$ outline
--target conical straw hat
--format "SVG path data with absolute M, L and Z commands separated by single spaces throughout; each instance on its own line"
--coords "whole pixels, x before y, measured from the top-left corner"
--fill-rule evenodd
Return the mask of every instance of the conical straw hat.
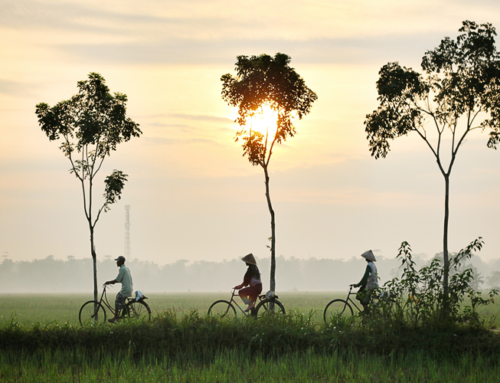
M 250 253 L 242 258 L 242 262 L 243 261 L 250 264 L 257 265 L 256 261 L 252 253 Z
M 372 251 L 373 250 L 369 250 L 365 252 L 364 252 L 361 256 L 370 261 L 376 262 L 376 259 Z

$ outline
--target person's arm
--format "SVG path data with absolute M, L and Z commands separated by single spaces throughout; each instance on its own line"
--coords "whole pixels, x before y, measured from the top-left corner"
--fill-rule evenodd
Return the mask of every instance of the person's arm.
M 235 286 L 234 289 L 241 289 L 242 287 L 250 285 L 251 277 L 251 275 L 249 275 L 249 272 L 247 272 L 244 277 L 244 278 L 243 282 L 239 285 Z
M 371 269 L 369 265 L 368 264 L 364 275 L 362 279 L 359 283 L 354 285 L 354 287 L 358 287 L 366 285 L 368 280 L 369 275 L 371 271 Z
M 114 280 L 109 281 L 105 282 L 105 285 L 113 284 L 118 283 L 123 281 L 124 273 L 123 269 L 120 268 L 118 275 Z

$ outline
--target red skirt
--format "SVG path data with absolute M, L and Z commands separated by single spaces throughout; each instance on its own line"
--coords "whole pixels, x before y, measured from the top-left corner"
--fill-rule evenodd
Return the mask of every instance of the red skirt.
M 258 284 L 253 286 L 244 288 L 240 290 L 239 291 L 239 295 L 243 300 L 243 301 L 247 300 L 255 302 L 262 291 L 262 284 Z

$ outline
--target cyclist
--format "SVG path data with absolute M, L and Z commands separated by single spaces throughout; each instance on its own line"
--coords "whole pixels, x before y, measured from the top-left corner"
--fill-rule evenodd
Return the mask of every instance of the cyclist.
M 244 276 L 243 283 L 233 288 L 239 290 L 239 295 L 242 300 L 249 307 L 244 311 L 249 311 L 254 312 L 254 308 L 255 302 L 262 291 L 262 283 L 260 279 L 260 272 L 257 266 L 256 261 L 252 253 L 250 253 L 241 259 L 247 264 L 248 268 Z M 242 288 L 246 286 L 249 287 Z
M 376 259 L 371 249 L 367 251 L 360 255 L 365 258 L 368 264 L 366 268 L 365 273 L 361 281 L 357 284 L 352 285 L 355 287 L 361 287 L 356 295 L 356 299 L 358 299 L 363 306 L 364 310 L 362 313 L 369 314 L 369 309 L 368 305 L 370 301 L 371 295 L 371 291 L 379 287 L 378 280 L 378 276 L 377 269 L 374 263 Z
M 132 296 L 133 284 L 131 274 L 129 268 L 125 264 L 126 259 L 122 256 L 120 256 L 115 260 L 117 265 L 120 269 L 117 277 L 113 280 L 105 282 L 105 285 L 120 283 L 122 284 L 122 288 L 118 293 L 115 300 L 115 317 L 108 320 L 110 323 L 114 323 L 118 320 L 120 310 L 125 309 L 125 302 L 126 298 Z

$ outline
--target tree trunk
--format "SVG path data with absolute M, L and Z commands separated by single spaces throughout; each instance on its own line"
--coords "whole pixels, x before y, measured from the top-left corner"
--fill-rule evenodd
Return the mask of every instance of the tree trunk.
M 275 277 L 276 262 L 275 255 L 275 245 L 276 241 L 275 230 L 275 214 L 272 206 L 269 189 L 269 178 L 267 166 L 264 169 L 265 176 L 266 194 L 267 201 L 269 210 L 271 217 L 271 229 L 272 233 L 271 242 L 271 260 L 270 283 L 270 290 L 274 292 L 276 288 Z
M 443 258 L 444 274 L 443 278 L 444 306 L 445 310 L 447 310 L 448 302 L 448 298 L 449 290 L 448 292 L 449 282 L 449 268 L 448 245 L 448 233 L 449 211 L 449 174 L 444 174 L 445 182 L 445 212 L 444 221 L 443 244 Z
M 96 255 L 94 241 L 94 232 L 92 226 L 90 229 L 90 233 L 91 251 L 93 262 L 93 271 L 94 291 L 94 300 L 98 302 L 98 295 L 97 276 L 97 272 Z

